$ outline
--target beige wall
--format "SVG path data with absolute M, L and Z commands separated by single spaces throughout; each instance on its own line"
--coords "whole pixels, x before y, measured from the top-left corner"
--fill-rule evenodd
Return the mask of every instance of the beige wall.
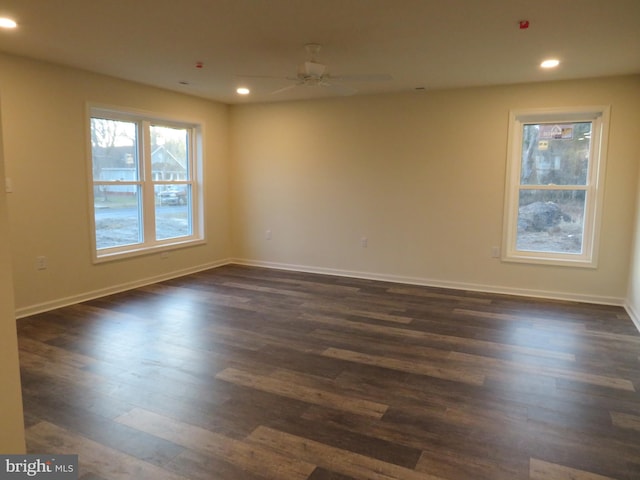
M 73 69 L 0 54 L 0 75 L 7 175 L 12 179 L 14 192 L 7 195 L 11 232 L 16 305 L 20 315 L 220 263 L 232 258 L 251 262 L 438 285 L 621 303 L 628 292 L 638 172 L 639 76 L 590 80 L 267 104 L 229 106 Z M 87 178 L 85 102 L 116 105 L 202 121 L 205 128 L 205 162 L 207 245 L 172 252 L 167 260 L 155 255 L 97 265 L 91 264 Z M 501 245 L 507 129 L 509 108 L 611 105 L 611 124 L 600 262 L 597 270 L 504 263 L 490 256 L 492 247 Z M 50 267 L 43 272 L 35 269 L 35 257 L 47 255 Z M 368 248 L 360 247 L 361 236 L 368 237 Z M 265 230 L 272 230 L 272 240 L 265 239 Z
M 13 193 L 7 194 L 12 235 L 16 306 L 19 314 L 25 314 L 182 272 L 226 261 L 231 255 L 228 192 L 228 106 L 73 69 L 0 54 L 0 90 L 3 94 L 2 117 L 4 121 L 6 173 L 13 183 Z M 132 108 L 199 122 L 204 124 L 206 224 L 207 245 L 172 251 L 165 260 L 158 254 L 96 265 L 91 262 L 86 140 L 87 122 L 85 111 L 87 102 Z M 41 255 L 48 257 L 48 270 L 36 271 L 35 258 Z
M 621 303 L 626 295 L 637 184 L 640 111 L 637 75 L 619 78 L 414 93 L 232 107 L 231 126 L 233 236 L 236 257 L 249 262 L 404 280 L 451 286 Z M 611 104 L 610 138 L 599 267 L 594 269 L 504 263 L 490 256 L 492 246 L 501 245 L 508 120 L 509 109 Z M 362 235 L 368 237 L 368 248 L 359 245 Z M 265 230 L 272 230 L 272 240 L 265 239 Z
M 626 304 L 627 310 L 631 313 L 635 323 L 640 331 L 640 177 L 638 177 L 638 187 L 636 195 L 635 233 L 632 252 L 628 291 Z M 635 150 L 635 156 L 640 163 L 640 147 Z M 640 95 L 640 90 L 637 94 Z
M 22 403 L 20 385 L 19 366 L 14 305 L 9 231 L 6 196 L 4 188 L 0 188 L 0 383 L 1 387 L 0 400 L 0 453 L 7 454 L 25 453 L 25 442 Z M 4 186 L 5 179 L 2 140 L 2 126 L 0 121 L 0 186 Z

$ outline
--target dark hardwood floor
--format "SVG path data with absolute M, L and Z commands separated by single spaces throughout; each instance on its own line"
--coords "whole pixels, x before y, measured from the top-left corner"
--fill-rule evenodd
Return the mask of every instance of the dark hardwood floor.
M 80 479 L 369 480 L 465 479 L 474 480 L 591 480 L 640 479 L 640 336 L 622 308 L 536 300 L 237 266 L 228 266 L 26 318 L 18 322 L 28 452 L 79 454 Z

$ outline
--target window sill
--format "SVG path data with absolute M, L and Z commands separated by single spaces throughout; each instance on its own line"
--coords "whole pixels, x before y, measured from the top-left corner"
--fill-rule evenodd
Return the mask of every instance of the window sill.
M 192 239 L 184 240 L 152 246 L 138 246 L 124 250 L 94 254 L 93 263 L 95 264 L 106 263 L 112 261 L 116 261 L 130 258 L 134 258 L 166 252 L 186 248 L 207 244 L 206 243 L 205 239 Z
M 544 265 L 566 267 L 589 268 L 597 269 L 597 263 L 594 259 L 590 259 L 579 256 L 572 258 L 569 256 L 557 257 L 553 257 L 542 254 L 539 252 L 529 252 L 525 254 L 518 252 L 519 253 L 505 255 L 500 259 L 504 262 L 533 264 L 536 265 Z

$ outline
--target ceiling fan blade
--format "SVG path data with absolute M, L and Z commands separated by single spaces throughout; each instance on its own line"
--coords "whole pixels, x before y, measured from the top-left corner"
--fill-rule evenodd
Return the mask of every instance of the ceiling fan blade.
M 271 92 L 270 91 L 270 95 L 274 95 L 282 93 L 286 91 L 291 90 L 299 86 L 296 84 L 292 84 L 294 85 L 289 85 Z
M 330 78 L 332 80 L 350 82 L 368 82 L 389 81 L 394 80 L 392 76 L 388 74 L 358 74 L 354 75 L 331 75 Z
M 283 77 L 264 75 L 237 75 L 238 77 L 243 78 L 285 79 L 291 82 L 289 85 L 275 90 L 269 94 L 275 95 L 295 89 L 299 88 L 303 88 L 308 91 L 314 90 L 318 87 L 329 90 L 334 94 L 346 96 L 355 94 L 359 91 L 351 86 L 342 84 L 342 82 L 376 82 L 389 81 L 394 78 L 388 74 L 366 74 L 344 75 L 332 75 L 327 72 L 327 67 L 316 59 L 321 47 L 319 44 L 307 44 L 305 47 L 310 58 L 306 61 L 298 65 L 297 75 L 294 77 L 289 76 Z

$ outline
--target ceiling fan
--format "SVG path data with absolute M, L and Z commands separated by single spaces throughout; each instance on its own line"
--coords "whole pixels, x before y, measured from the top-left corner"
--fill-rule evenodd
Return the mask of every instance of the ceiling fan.
M 387 74 L 344 75 L 335 75 L 329 74 L 326 66 L 318 61 L 317 57 L 321 49 L 321 45 L 314 43 L 305 44 L 305 48 L 309 56 L 309 60 L 302 63 L 298 66 L 297 75 L 294 77 L 283 77 L 293 83 L 270 93 L 277 94 L 301 87 L 321 87 L 329 89 L 334 92 L 341 95 L 350 95 L 356 93 L 357 89 L 351 86 L 342 84 L 341 82 L 356 82 L 387 81 L 392 80 L 392 76 Z M 255 78 L 273 78 L 275 77 L 257 76 L 251 76 Z

